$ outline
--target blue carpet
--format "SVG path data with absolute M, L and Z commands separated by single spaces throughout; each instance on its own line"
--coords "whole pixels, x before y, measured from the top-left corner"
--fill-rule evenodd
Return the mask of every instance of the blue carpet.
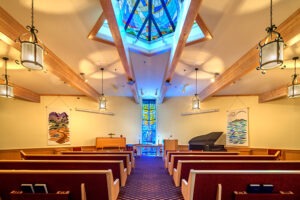
M 126 184 L 126 186 L 121 188 L 119 195 L 118 200 L 183 200 L 180 187 L 175 187 L 172 178 L 168 173 L 167 169 L 165 169 L 163 165 L 163 161 L 161 157 L 142 156 L 136 158 L 136 167 L 128 177 Z

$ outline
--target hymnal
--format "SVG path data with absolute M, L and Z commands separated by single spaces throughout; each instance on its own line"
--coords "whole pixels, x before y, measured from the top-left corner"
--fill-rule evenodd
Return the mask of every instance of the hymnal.
M 23 193 L 35 193 L 34 190 L 33 185 L 31 184 L 21 184 L 21 189 Z
M 261 191 L 261 185 L 259 184 L 248 184 L 247 189 L 247 193 L 260 193 Z
M 48 193 L 47 187 L 46 184 L 34 184 L 34 189 L 35 193 Z

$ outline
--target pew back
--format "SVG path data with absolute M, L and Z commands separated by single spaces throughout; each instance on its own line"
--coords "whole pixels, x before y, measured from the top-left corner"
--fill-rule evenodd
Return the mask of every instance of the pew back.
M 244 161 L 238 160 L 179 160 L 176 168 L 173 172 L 173 179 L 176 186 L 180 186 L 181 180 L 184 179 L 188 182 L 189 174 L 191 169 L 198 170 L 300 170 L 300 161 L 272 161 L 266 160 L 268 161 L 260 160 L 242 160 Z
M 124 169 L 124 165 L 122 160 L 101 160 L 97 161 L 85 160 L 0 160 L 0 169 L 13 169 L 48 170 L 108 170 L 108 169 L 112 170 L 113 179 L 119 179 L 121 186 L 125 186 L 126 181 L 127 177 L 127 173 Z
M 136 167 L 135 166 L 135 159 L 133 153 L 133 151 L 113 150 L 101 150 L 103 151 L 98 150 L 96 151 L 64 151 L 60 152 L 61 154 L 66 155 L 72 155 L 76 154 L 80 155 L 85 154 L 90 154 L 94 155 L 101 154 L 125 154 L 129 155 L 129 159 L 131 163 L 132 168 Z
M 189 150 L 183 151 L 177 151 L 173 150 L 175 151 L 168 151 L 166 155 L 165 162 L 165 168 L 168 168 L 168 163 L 171 162 L 171 156 L 174 155 L 239 155 L 239 152 L 229 152 L 215 151 L 217 152 L 209 151 L 198 151 L 192 150 L 194 151 Z
M 292 191 L 294 194 L 293 200 L 300 199 L 300 170 L 213 170 L 215 171 L 207 170 L 191 170 L 189 178 L 189 183 L 182 179 L 182 189 L 183 195 L 185 200 L 216 199 L 216 196 L 219 195 L 221 200 L 232 200 L 233 195 L 234 191 L 245 191 L 248 184 L 270 184 L 274 185 L 274 190 L 272 194 L 277 194 L 277 196 L 281 196 L 280 191 Z M 264 196 L 268 197 L 270 195 L 266 194 L 260 194 L 259 199 L 265 199 Z M 218 190 L 218 183 L 221 189 Z
M 131 164 L 129 161 L 129 157 L 128 155 L 120 154 L 111 154 L 91 155 L 66 155 L 46 154 L 28 154 L 22 151 L 20 151 L 21 157 L 22 159 L 27 160 L 122 160 L 124 165 L 124 168 L 127 169 L 127 174 L 129 175 L 131 172 Z
M 170 175 L 173 175 L 173 170 L 176 165 L 177 168 L 177 164 L 179 160 L 277 160 L 277 156 L 273 155 L 172 155 L 171 158 L 171 162 L 169 163 L 168 170 Z
M 43 170 L 0 170 L 0 195 L 3 200 L 9 200 L 9 193 L 13 190 L 19 190 L 21 184 L 27 183 L 33 184 L 38 183 L 42 183 L 46 184 L 49 193 L 55 193 L 58 191 L 70 191 L 70 199 L 75 200 L 81 200 L 81 184 L 84 183 L 86 191 L 86 199 L 97 199 L 116 200 L 119 192 L 119 185 L 118 181 L 113 182 L 111 170 Z

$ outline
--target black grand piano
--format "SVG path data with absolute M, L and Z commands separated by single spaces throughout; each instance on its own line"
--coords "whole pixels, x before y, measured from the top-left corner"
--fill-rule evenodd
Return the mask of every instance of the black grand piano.
M 224 132 L 212 132 L 207 134 L 198 136 L 193 138 L 189 141 L 189 150 L 194 150 L 213 151 L 226 151 L 225 147 L 224 149 L 225 141 L 225 134 L 222 133 Z

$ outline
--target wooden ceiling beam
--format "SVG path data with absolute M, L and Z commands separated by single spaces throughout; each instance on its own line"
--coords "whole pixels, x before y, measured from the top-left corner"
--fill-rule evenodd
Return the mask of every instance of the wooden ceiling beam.
M 45 45 L 45 51 L 46 53 L 44 57 L 44 61 L 47 67 L 48 72 L 49 71 L 64 81 L 85 94 L 87 96 L 97 101 L 100 94 L 93 88 L 82 80 L 82 78 L 78 75 L 65 63 L 58 57 L 49 49 Z M 9 39 L 16 42 L 11 45 L 18 50 L 20 50 L 20 44 L 16 43 L 19 36 L 28 31 L 24 27 L 11 16 L 0 6 L 0 32 L 4 35 Z
M 167 72 L 165 76 L 165 82 L 162 86 L 160 91 L 159 102 L 162 103 L 164 98 L 167 91 L 167 88 L 173 77 L 175 70 L 180 58 L 185 46 L 186 46 L 186 42 L 189 35 L 195 19 L 196 19 L 202 0 L 191 0 L 189 8 L 187 12 L 186 20 L 185 21 L 182 27 L 182 30 L 178 40 L 178 42 L 175 50 L 172 50 L 169 63 L 169 66 L 167 66 L 168 71 Z
M 9 85 L 13 87 L 14 97 L 14 98 L 28 101 L 38 103 L 40 103 L 40 95 L 32 91 L 25 88 L 19 86 L 10 82 L 9 81 Z M 0 80 L 0 84 L 5 84 L 5 82 L 4 80 Z
M 100 3 L 103 10 L 104 15 L 108 22 L 111 33 L 116 47 L 122 64 L 127 76 L 127 80 L 130 81 L 135 81 L 135 79 L 131 65 L 130 66 L 128 51 L 126 48 L 120 33 L 119 27 L 116 20 L 112 4 L 112 2 L 107 0 L 100 0 Z M 133 94 L 134 98 L 137 103 L 139 102 L 137 89 L 136 88 L 136 84 L 130 86 L 130 88 Z
M 282 98 L 286 98 L 288 93 L 288 86 L 284 85 L 286 86 L 282 86 L 278 88 L 277 88 L 274 90 L 263 93 L 259 95 L 259 103 L 263 103 L 275 100 Z
M 240 78 L 252 70 L 256 69 L 257 66 L 259 66 L 259 58 L 258 54 L 257 45 L 251 49 L 230 67 L 213 83 L 204 89 L 199 95 L 202 101 L 213 95 L 228 85 L 232 83 Z M 300 32 L 300 9 L 299 9 L 289 17 L 279 26 L 277 30 L 283 38 L 285 42 L 287 42 L 297 36 Z
M 22 87 L 18 86 L 14 84 L 12 84 L 12 85 L 14 89 L 14 98 L 15 98 L 28 101 L 38 103 L 40 103 L 40 95 L 32 91 Z

